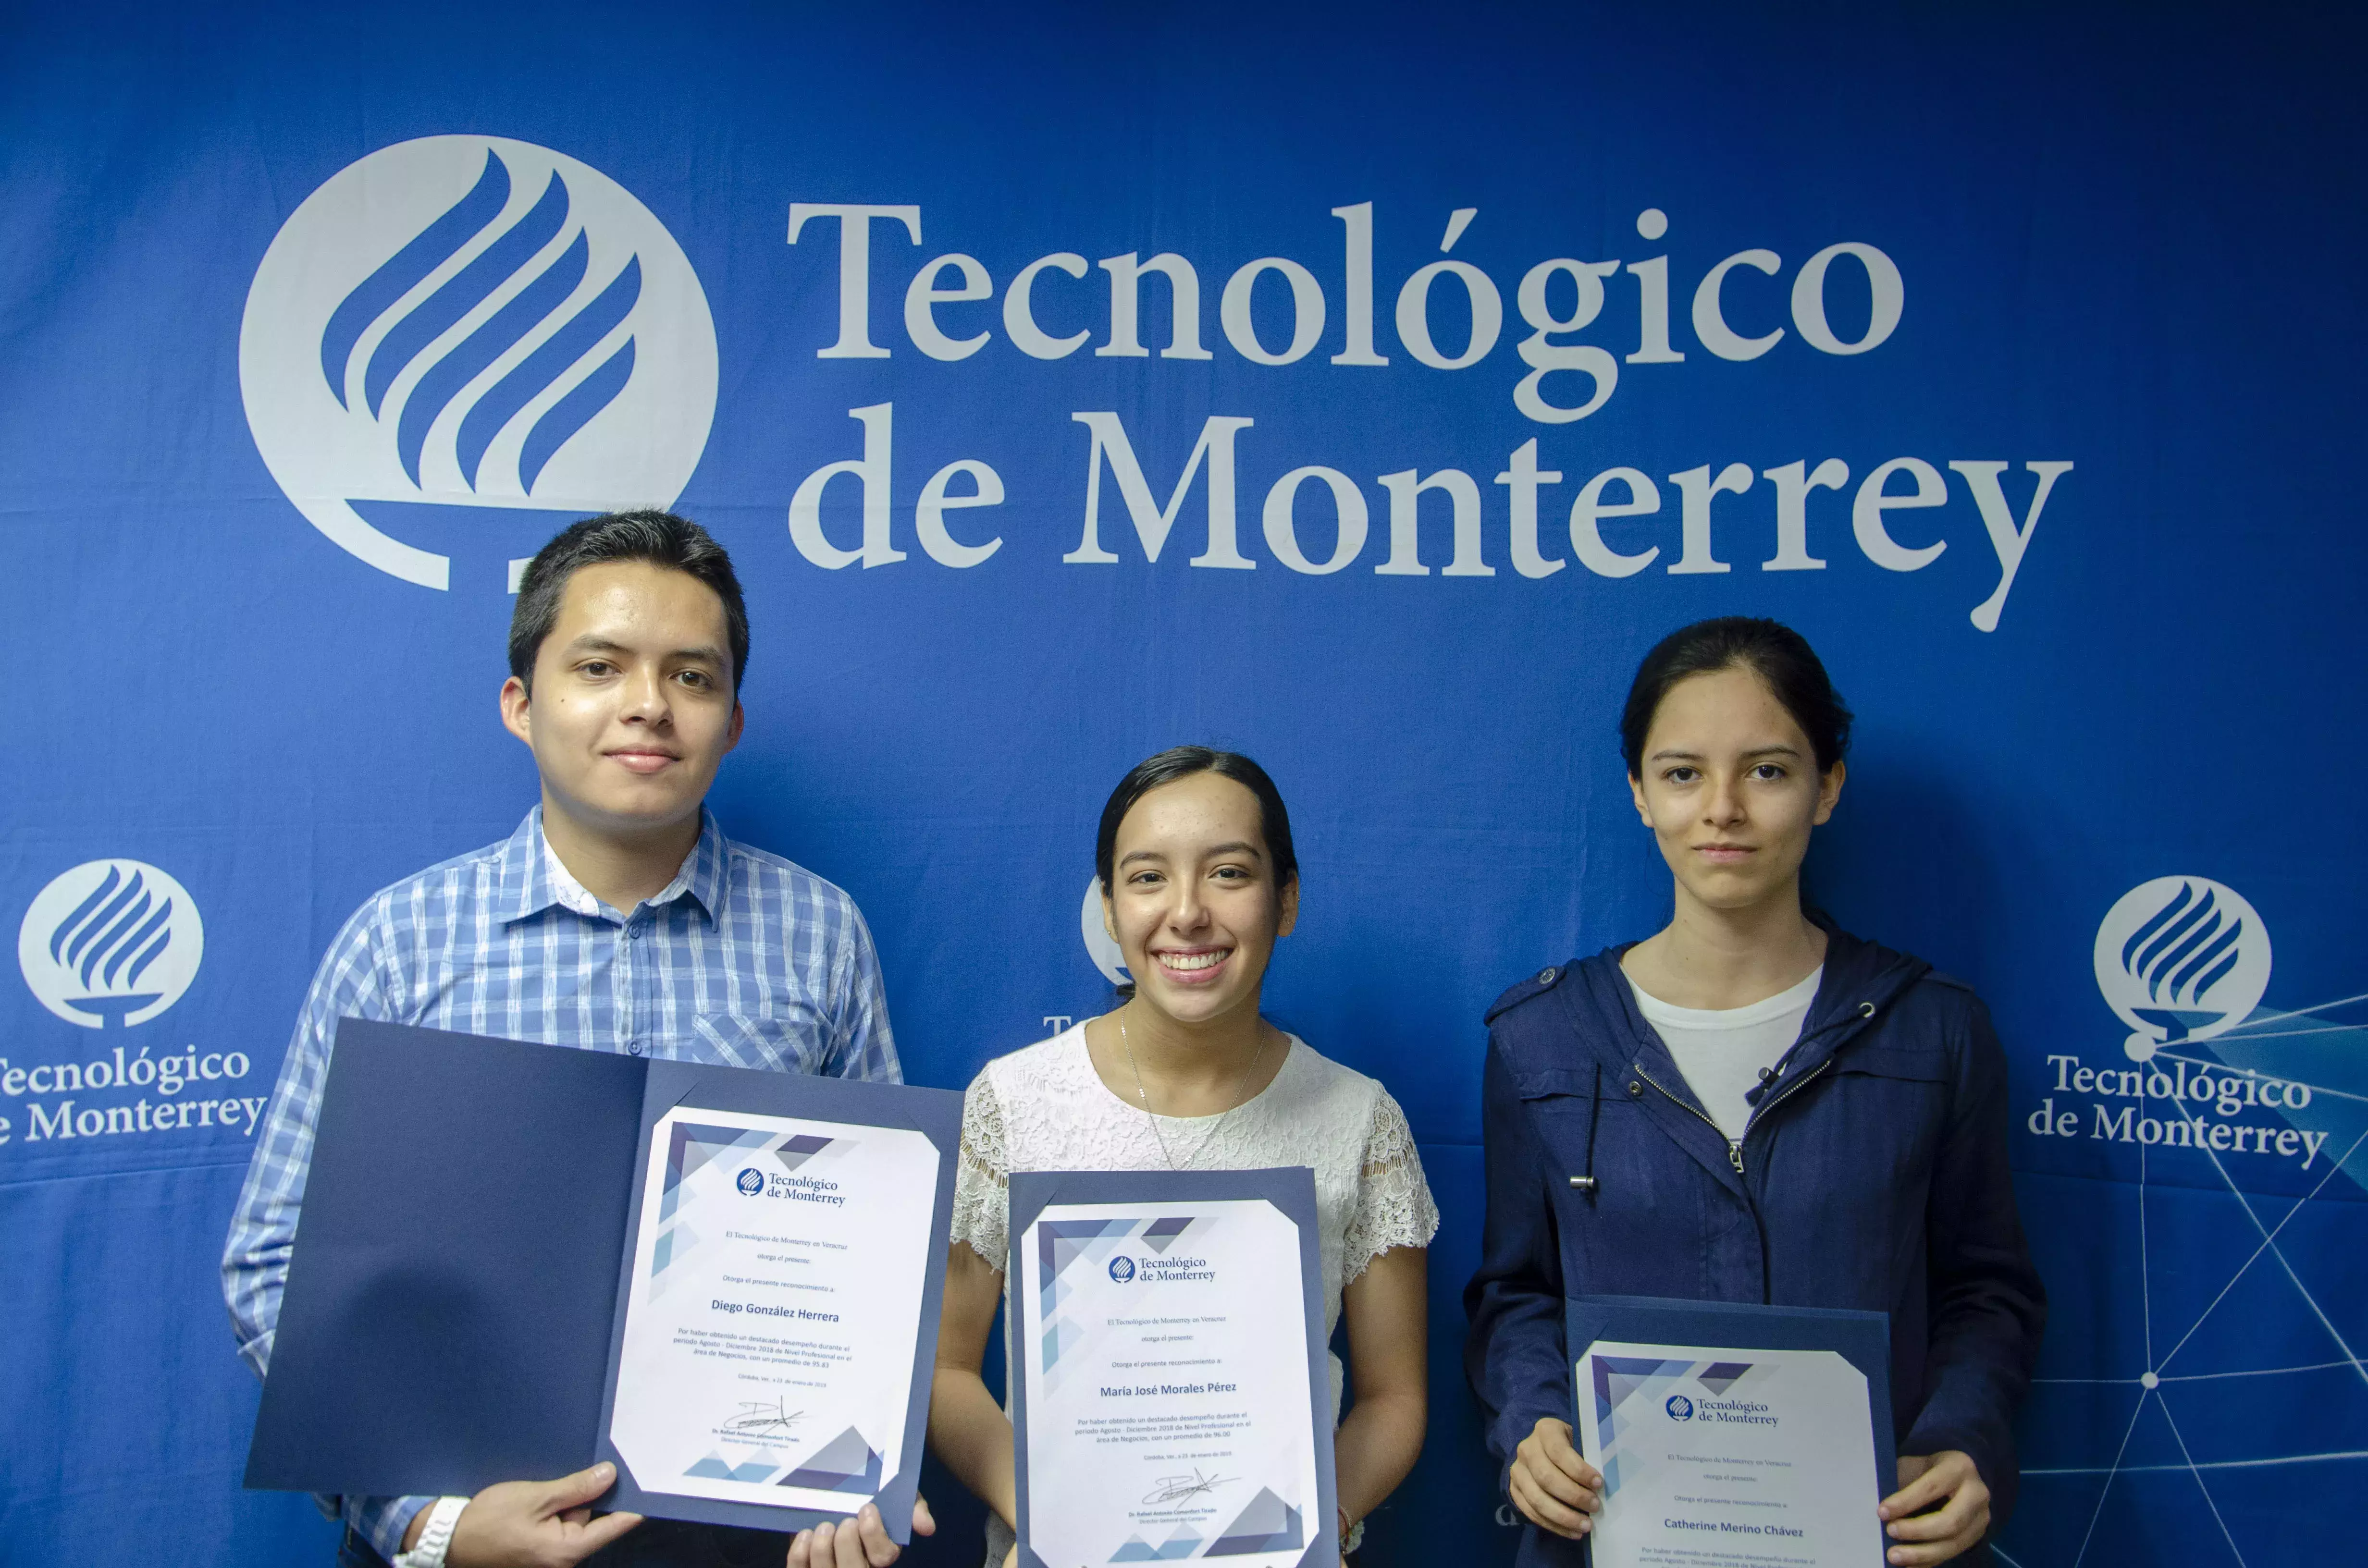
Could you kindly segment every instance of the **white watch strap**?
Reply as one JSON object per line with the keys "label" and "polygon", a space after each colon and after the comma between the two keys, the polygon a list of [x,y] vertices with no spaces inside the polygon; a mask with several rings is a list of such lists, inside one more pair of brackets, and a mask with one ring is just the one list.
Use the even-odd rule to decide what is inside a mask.
{"label": "white watch strap", "polygon": [[470,1499],[461,1496],[443,1496],[430,1506],[416,1546],[393,1559],[392,1568],[443,1568],[446,1553],[459,1517]]}

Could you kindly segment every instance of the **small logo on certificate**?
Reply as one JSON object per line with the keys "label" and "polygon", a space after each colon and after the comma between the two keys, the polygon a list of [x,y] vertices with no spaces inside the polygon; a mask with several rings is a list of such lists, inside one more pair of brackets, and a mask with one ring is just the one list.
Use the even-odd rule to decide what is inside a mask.
{"label": "small logo on certificate", "polygon": [[1112,1256],[1108,1270],[1110,1278],[1115,1282],[1123,1284],[1132,1280],[1135,1274],[1135,1265],[1131,1258],[1123,1255]]}
{"label": "small logo on certificate", "polygon": [[739,1192],[747,1197],[757,1197],[764,1188],[765,1179],[762,1174],[753,1167],[741,1169],[736,1179],[736,1186]]}

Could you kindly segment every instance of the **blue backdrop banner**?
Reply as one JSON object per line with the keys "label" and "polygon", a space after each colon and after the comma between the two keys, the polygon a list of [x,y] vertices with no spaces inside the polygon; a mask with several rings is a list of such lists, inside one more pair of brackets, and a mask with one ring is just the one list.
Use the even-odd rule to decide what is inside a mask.
{"label": "blue backdrop banner", "polygon": [[[2368,967],[2362,964],[2360,528],[2363,25],[2275,6],[1048,6],[453,4],[182,7],[99,4],[0,10],[0,639],[24,703],[0,846],[0,903],[20,971],[0,993],[0,1563],[326,1563],[333,1533],[303,1498],[239,1490],[256,1392],[233,1353],[215,1270],[228,1212],[313,963],[372,889],[508,833],[534,799],[532,768],[494,708],[517,566],[564,521],[612,505],[672,504],[735,554],[755,621],[746,736],[712,797],[726,829],[844,885],[871,919],[908,1077],[960,1088],[984,1062],[1105,1006],[1118,960],[1087,911],[1095,813],[1128,765],[1181,740],[1236,744],[1269,767],[1294,810],[1305,911],[1269,982],[1271,1013],[1403,1101],[1445,1217],[1431,1256],[1433,1416],[1423,1461],[1368,1535],[1375,1563],[1507,1560],[1514,1536],[1456,1359],[1479,1222],[1481,1009],[1507,983],[1664,921],[1668,877],[1629,805],[1612,722],[1638,656],[1675,625],[1722,612],[1773,614],[1809,635],[1862,719],[1847,793],[1811,856],[1811,893],[1846,926],[1968,978],[1992,1005],[2012,1062],[2014,1164],[2053,1311],[2002,1552],[2012,1564],[2291,1562],[2357,1551],[2346,1496],[2368,1483]],[[974,1562],[978,1514],[936,1475],[947,1530],[920,1561]]]}

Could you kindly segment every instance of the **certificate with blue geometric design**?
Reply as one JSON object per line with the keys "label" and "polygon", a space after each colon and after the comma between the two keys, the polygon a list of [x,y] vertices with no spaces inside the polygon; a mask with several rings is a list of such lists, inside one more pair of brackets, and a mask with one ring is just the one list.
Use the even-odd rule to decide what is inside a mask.
{"label": "certificate with blue geometric design", "polygon": [[[1180,1562],[1204,1559],[1234,1568],[1289,1568],[1332,1560],[1330,1407],[1318,1327],[1307,1311],[1315,1266],[1312,1178],[1294,1172],[1015,1175],[1010,1270],[1015,1425],[1020,1469],[1019,1539],[1024,1567]],[[1304,1217],[1258,1191],[1260,1177],[1295,1177],[1307,1192]],[[1030,1201],[1050,1188],[1059,1200]]]}
{"label": "certificate with blue geometric design", "polygon": [[[1740,1307],[1724,1304],[1581,1299],[1572,1301],[1577,1447],[1603,1475],[1603,1505],[1589,1537],[1595,1568],[1870,1568],[1884,1561],[1884,1540],[1875,1510],[1891,1452],[1887,1430],[1878,1445],[1876,1423],[1888,1420],[1888,1398],[1876,1399],[1864,1361],[1882,1378],[1884,1314]],[[1719,1334],[1721,1346],[1587,1335],[1587,1320]],[[1849,1350],[1804,1345],[1820,1338]]]}
{"label": "certificate with blue geometric design", "polygon": [[[962,1096],[950,1091],[571,1050],[347,1018],[339,1027],[308,1200],[305,1251],[293,1272],[250,1466],[252,1484],[367,1495],[471,1494],[499,1481],[617,1464],[617,1483],[598,1509],[779,1531],[842,1520],[873,1501],[892,1539],[910,1535],[942,1293]],[[355,1389],[365,1391],[371,1420],[351,1420]]]}
{"label": "certificate with blue geometric design", "polygon": [[905,1442],[940,1153],[920,1131],[680,1107],[657,1118],[651,1137],[608,1437],[645,1492],[852,1515],[905,1466]]}

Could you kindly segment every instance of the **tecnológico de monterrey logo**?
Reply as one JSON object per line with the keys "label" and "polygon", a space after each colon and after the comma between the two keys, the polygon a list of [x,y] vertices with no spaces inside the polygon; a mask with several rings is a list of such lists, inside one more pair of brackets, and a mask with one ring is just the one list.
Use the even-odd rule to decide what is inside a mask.
{"label": "tecnol\u00f3gico de monterrey logo", "polygon": [[29,989],[50,1012],[72,1024],[93,1029],[141,1025],[175,1005],[194,980],[202,960],[204,934],[197,904],[178,881],[154,866],[129,859],[104,859],[78,865],[53,879],[35,896],[20,926],[18,953],[21,971]]}
{"label": "tecnol\u00f3gico de monterrey logo", "polygon": [[672,503],[689,482],[710,433],[717,390],[717,351],[708,302],[686,256],[659,221],[625,187],[582,162],[533,143],[480,135],[439,135],[381,148],[335,175],[297,207],[270,244],[250,287],[241,329],[239,377],[250,429],[270,474],[299,511],[334,542],[379,570],[427,587],[448,588],[450,557],[432,546],[482,537],[516,568],[567,515]]}
{"label": "tecnol\u00f3gico de monterrey logo", "polygon": [[2270,938],[2260,915],[2246,899],[2224,884],[2195,876],[2165,876],[2144,882],[2120,897],[2098,929],[2093,952],[2094,973],[2105,1000],[2134,1031],[2125,1043],[2126,1055],[2143,1062],[2161,1045],[2213,1038],[2244,1022],[2266,994],[2272,960]]}

